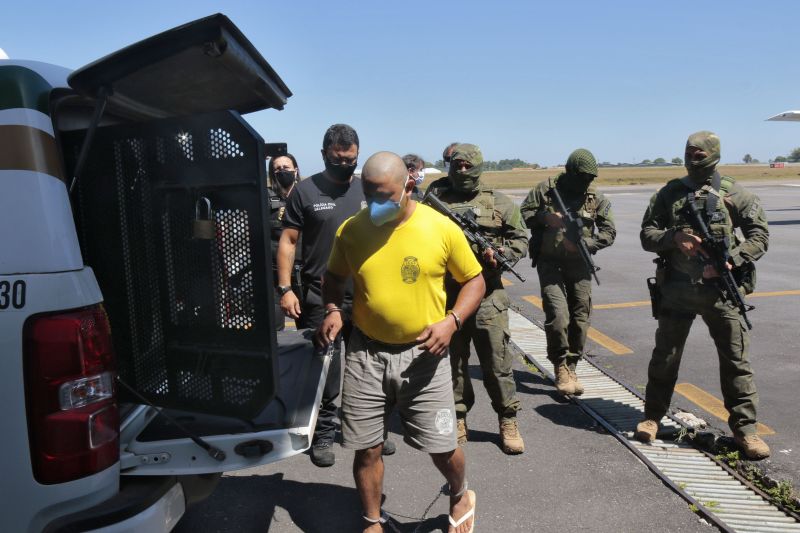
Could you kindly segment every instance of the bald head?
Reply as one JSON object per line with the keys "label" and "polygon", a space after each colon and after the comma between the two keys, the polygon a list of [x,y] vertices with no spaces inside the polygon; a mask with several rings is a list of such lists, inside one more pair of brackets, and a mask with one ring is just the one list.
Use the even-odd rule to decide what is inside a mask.
{"label": "bald head", "polygon": [[370,210],[370,217],[376,225],[383,225],[394,226],[407,219],[414,210],[415,202],[411,201],[409,194],[413,188],[414,183],[413,179],[409,179],[409,173],[403,160],[396,154],[389,152],[378,152],[370,157],[363,166],[361,177],[364,194]]}
{"label": "bald head", "polygon": [[408,171],[406,166],[402,159],[398,155],[391,152],[384,151],[375,153],[365,163],[362,170],[361,179],[366,183],[374,185],[392,184],[402,188],[405,184],[408,177]]}

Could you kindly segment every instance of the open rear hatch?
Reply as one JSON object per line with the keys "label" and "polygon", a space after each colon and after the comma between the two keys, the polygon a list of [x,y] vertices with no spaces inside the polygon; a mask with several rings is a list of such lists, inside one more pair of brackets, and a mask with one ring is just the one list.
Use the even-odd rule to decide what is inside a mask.
{"label": "open rear hatch", "polygon": [[[147,424],[123,424],[136,441],[128,443],[127,453],[138,456],[137,445],[156,447],[162,464],[170,457],[175,468],[137,469],[137,473],[191,473],[226,470],[266,462],[265,456],[277,443],[234,450],[245,439],[264,440],[278,429],[290,429],[301,438],[289,443],[295,451],[307,447],[307,436],[313,425],[328,359],[315,356],[308,341],[295,337],[283,349],[293,358],[280,357],[275,330],[263,140],[239,114],[267,108],[282,108],[291,93],[261,55],[225,16],[214,15],[163,33],[123,49],[74,72],[68,82],[82,97],[108,97],[108,103],[135,119],[125,124],[98,127],[72,196],[84,262],[94,270],[104,296],[118,359],[122,399],[141,404],[140,395],[157,406],[170,408],[188,430],[202,436],[214,435],[215,445],[236,461],[197,460],[203,451],[159,417],[148,430]],[[74,170],[88,130],[62,132],[60,138],[68,172]],[[150,422],[153,410],[135,409],[137,416]],[[147,458],[130,463],[145,466]],[[290,390],[278,391],[279,382]]]}
{"label": "open rear hatch", "polygon": [[224,110],[234,110],[242,114],[270,108],[282,109],[291,95],[288,88],[268,63],[233,23],[225,15],[217,14],[172,29],[124,48],[75,71],[69,78],[69,85],[84,96],[97,97],[101,88],[110,89],[109,102],[152,118],[161,118]]}

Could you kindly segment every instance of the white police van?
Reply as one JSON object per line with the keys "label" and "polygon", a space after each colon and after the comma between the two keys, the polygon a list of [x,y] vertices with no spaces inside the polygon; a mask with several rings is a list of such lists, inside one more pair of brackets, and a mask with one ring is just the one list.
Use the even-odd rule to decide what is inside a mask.
{"label": "white police van", "polygon": [[0,401],[4,407],[0,507],[3,532],[127,531],[170,531],[189,504],[210,494],[222,472],[261,465],[300,453],[309,447],[329,358],[318,354],[297,333],[275,334],[263,140],[240,115],[258,110],[283,107],[291,92],[262,56],[224,15],[213,15],[146,39],[74,71],[34,61],[0,60]]}

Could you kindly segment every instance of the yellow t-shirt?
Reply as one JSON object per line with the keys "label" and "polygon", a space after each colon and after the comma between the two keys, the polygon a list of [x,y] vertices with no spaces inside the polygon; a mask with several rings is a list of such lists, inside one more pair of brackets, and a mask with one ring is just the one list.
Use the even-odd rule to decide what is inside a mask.
{"label": "yellow t-shirt", "polygon": [[344,222],[338,229],[327,267],[330,272],[342,277],[353,276],[354,284],[353,320],[355,325],[368,336],[383,342],[397,344],[412,342],[428,326],[444,318],[446,297],[443,278],[448,270],[457,281],[464,283],[481,273],[481,267],[460,228],[444,216],[428,206],[418,203],[409,219],[397,227],[375,225],[370,221],[368,209],[364,209]]}

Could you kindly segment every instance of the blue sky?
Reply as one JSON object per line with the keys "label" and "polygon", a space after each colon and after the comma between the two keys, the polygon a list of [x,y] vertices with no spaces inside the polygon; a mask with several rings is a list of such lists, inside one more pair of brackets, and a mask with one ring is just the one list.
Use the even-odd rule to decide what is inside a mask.
{"label": "blue sky", "polygon": [[685,138],[693,131],[710,128],[722,137],[722,162],[739,162],[746,152],[763,161],[800,146],[800,123],[764,122],[765,117],[790,109],[800,109],[800,80],[795,23],[800,17],[800,2],[707,1],[703,2],[496,1],[308,2],[298,1],[90,2],[75,0],[71,2],[5,3],[0,21],[0,46],[13,58],[38,60],[75,68],[143,38],[212,13],[223,12],[245,33],[295,93],[284,110],[254,113],[246,117],[268,142],[287,142],[305,176],[323,167],[319,152],[324,131],[333,122],[353,124],[361,138],[362,161],[374,151],[417,152],[431,162],[440,158],[443,147],[451,141],[472,142],[482,147],[486,159],[520,158],[545,165],[561,164],[574,147],[590,148],[600,161],[627,162],[682,155]]}

